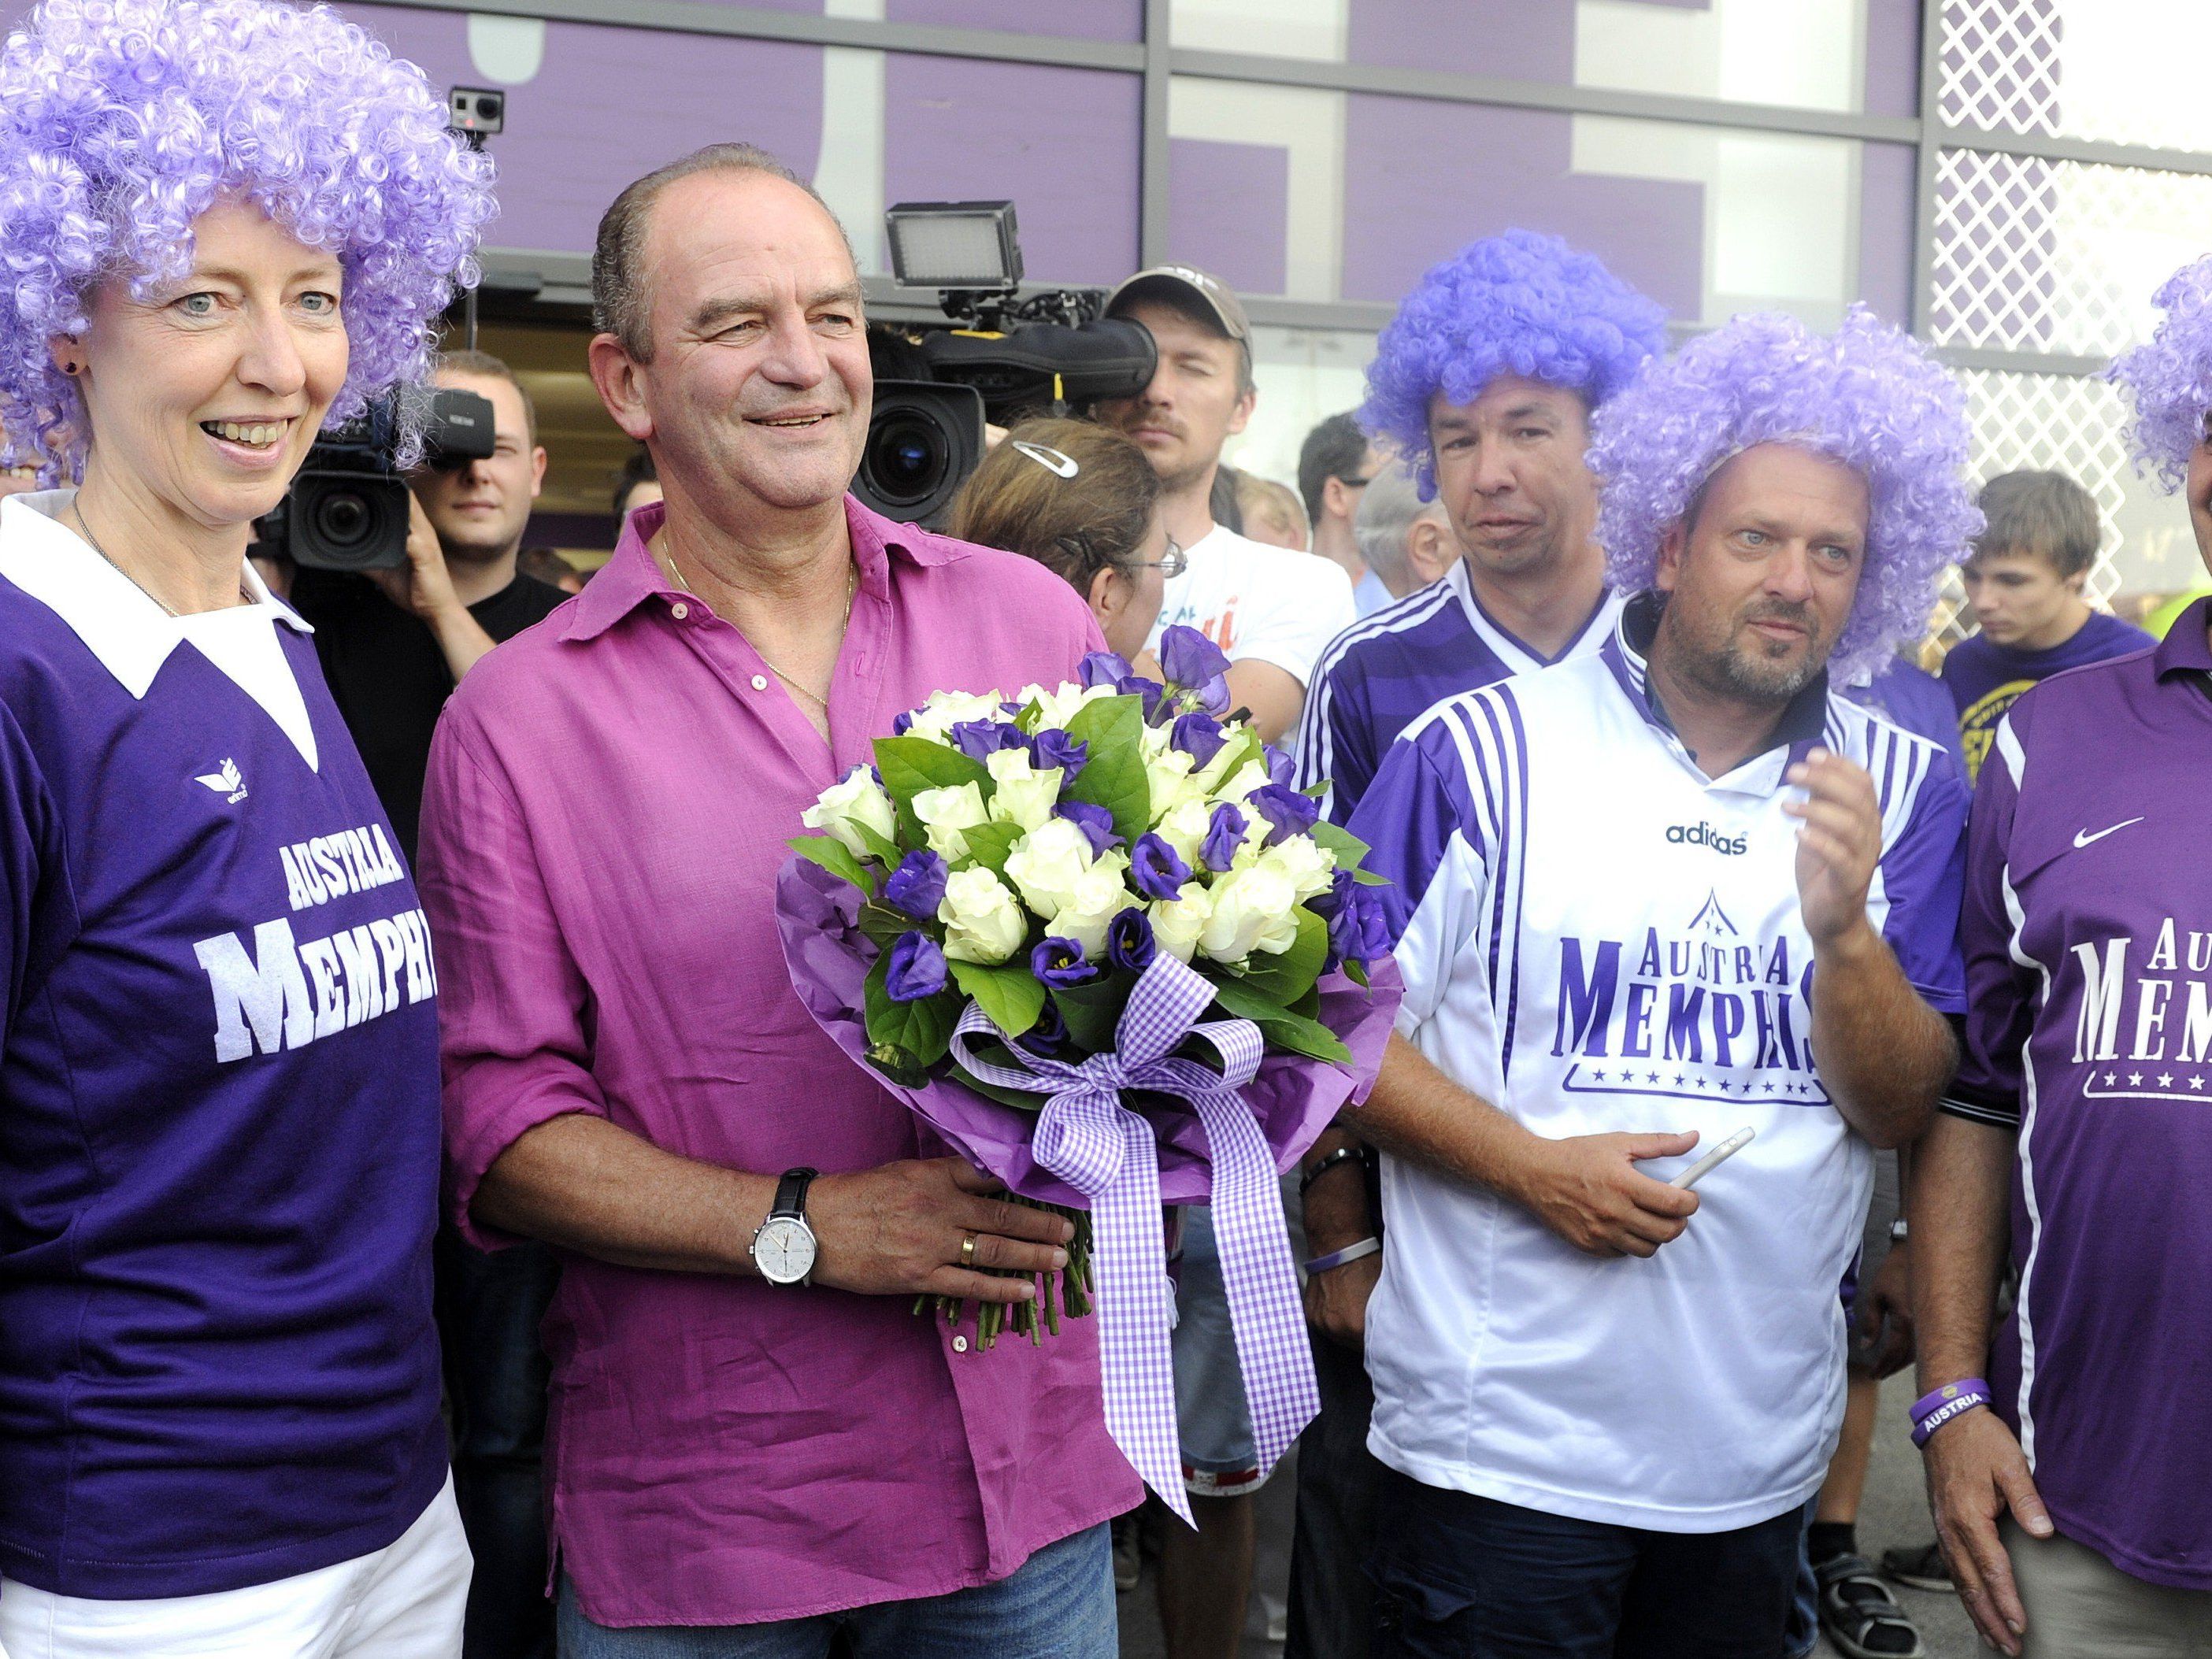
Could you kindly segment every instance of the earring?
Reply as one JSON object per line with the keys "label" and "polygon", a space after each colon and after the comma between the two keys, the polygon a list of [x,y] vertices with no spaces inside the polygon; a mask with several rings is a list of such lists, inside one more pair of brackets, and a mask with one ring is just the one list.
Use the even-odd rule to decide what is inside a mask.
{"label": "earring", "polygon": [[63,366],[63,371],[66,375],[74,376],[78,374],[79,365],[74,362],[69,362]]}

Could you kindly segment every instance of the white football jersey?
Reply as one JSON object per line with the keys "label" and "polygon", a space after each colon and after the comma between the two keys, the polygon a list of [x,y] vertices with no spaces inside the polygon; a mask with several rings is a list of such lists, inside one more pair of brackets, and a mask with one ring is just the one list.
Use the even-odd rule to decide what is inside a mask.
{"label": "white football jersey", "polygon": [[[1576,1251],[1510,1200],[1389,1158],[1383,1162],[1386,1261],[1366,1318],[1376,1455],[1413,1479],[1553,1513],[1662,1531],[1711,1532],[1751,1525],[1804,1502],[1820,1485],[1844,1411],[1844,1323],[1838,1291],[1859,1243],[1873,1155],[1833,1105],[1812,1045],[1813,950],[1800,914],[1785,769],[1818,744],[1869,771],[1881,797],[1884,842],[1869,911],[1915,987],[1940,1012],[1964,1007],[1956,938],[1966,790],[1942,749],[1814,684],[1790,707],[1772,748],[1716,780],[1703,774],[1646,692],[1642,654],[1652,608],[1632,604],[1601,652],[1444,701],[1397,742],[1349,826],[1373,846],[1407,992],[1398,1029],[1447,1074],[1543,1137],[1696,1129],[1704,1151],[1747,1126],[1758,1138],[1700,1182],[1701,1207],[1685,1233],[1650,1259],[1599,1259]],[[1662,1180],[1695,1154],[1643,1166]]]}

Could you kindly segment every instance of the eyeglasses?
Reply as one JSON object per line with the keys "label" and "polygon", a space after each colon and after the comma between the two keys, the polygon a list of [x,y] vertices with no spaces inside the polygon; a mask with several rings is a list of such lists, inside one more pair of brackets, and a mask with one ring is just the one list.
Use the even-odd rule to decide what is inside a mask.
{"label": "eyeglasses", "polygon": [[1188,568],[1188,557],[1185,550],[1169,538],[1164,556],[1160,560],[1132,562],[1134,568],[1158,568],[1163,572],[1163,580],[1172,580],[1185,574]]}

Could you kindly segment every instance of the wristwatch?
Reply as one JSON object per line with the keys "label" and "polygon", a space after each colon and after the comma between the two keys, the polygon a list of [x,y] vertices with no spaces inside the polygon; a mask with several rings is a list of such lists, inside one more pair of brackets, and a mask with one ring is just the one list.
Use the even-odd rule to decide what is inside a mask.
{"label": "wristwatch", "polygon": [[751,1256],[763,1278],[772,1285],[790,1285],[807,1284],[817,1258],[817,1239],[803,1212],[807,1190],[818,1170],[803,1166],[785,1172],[777,1186],[769,1215],[752,1237]]}

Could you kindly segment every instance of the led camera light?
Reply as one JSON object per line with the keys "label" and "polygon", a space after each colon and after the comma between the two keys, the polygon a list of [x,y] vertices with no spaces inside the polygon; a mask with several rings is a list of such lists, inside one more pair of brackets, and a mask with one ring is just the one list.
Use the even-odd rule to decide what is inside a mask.
{"label": "led camera light", "polygon": [[896,280],[902,286],[954,289],[1013,289],[1021,280],[1024,268],[1018,240],[1015,208],[1011,201],[896,204],[885,215]]}

